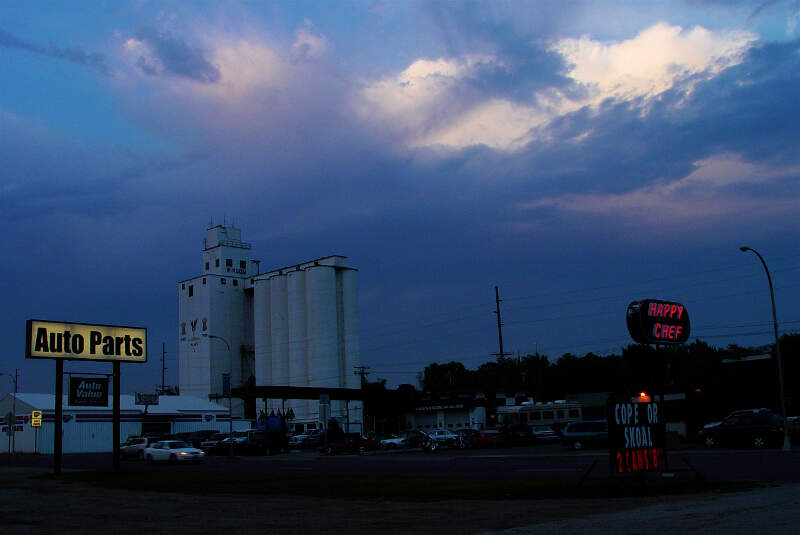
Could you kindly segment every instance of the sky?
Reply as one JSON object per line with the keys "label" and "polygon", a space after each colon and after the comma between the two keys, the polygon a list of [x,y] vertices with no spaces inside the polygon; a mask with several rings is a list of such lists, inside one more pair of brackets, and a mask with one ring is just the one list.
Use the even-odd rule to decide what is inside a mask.
{"label": "sky", "polygon": [[[612,354],[632,342],[624,322],[630,301],[657,298],[682,302],[692,320],[692,336],[718,346],[768,344],[774,338],[766,273],[755,255],[738,250],[744,244],[761,252],[772,275],[780,333],[800,332],[800,27],[800,1],[529,1],[443,2],[378,0],[338,2],[21,2],[0,6],[0,222],[3,226],[0,308],[0,373],[19,371],[21,392],[53,392],[54,364],[24,358],[26,319],[142,326],[148,328],[149,363],[122,365],[122,392],[151,391],[161,380],[162,343],[166,353],[166,383],[177,384],[178,282],[200,274],[202,241],[208,224],[236,224],[263,271],[333,254],[345,255],[359,271],[360,349],[370,380],[415,384],[426,364],[456,360],[473,370],[499,351],[494,286],[500,293],[504,349],[513,355]],[[110,364],[67,362],[64,371],[106,373]],[[13,388],[0,376],[0,392]]]}

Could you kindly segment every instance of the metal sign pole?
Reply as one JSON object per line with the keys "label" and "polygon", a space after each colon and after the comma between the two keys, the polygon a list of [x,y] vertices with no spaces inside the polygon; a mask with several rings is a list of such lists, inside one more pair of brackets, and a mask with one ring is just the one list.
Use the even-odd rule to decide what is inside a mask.
{"label": "metal sign pole", "polygon": [[56,359],[55,388],[55,407],[54,430],[54,475],[60,475],[62,462],[62,436],[63,414],[63,359]]}
{"label": "metal sign pole", "polygon": [[113,471],[120,472],[120,383],[120,361],[113,361],[113,421],[113,459],[112,463]]}

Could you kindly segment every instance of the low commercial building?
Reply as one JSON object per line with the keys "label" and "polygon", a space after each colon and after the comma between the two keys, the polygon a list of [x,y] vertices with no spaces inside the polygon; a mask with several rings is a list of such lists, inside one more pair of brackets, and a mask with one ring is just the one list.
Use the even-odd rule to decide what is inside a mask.
{"label": "low commercial building", "polygon": [[[148,432],[170,434],[203,430],[216,430],[226,433],[231,425],[229,407],[191,396],[161,396],[157,405],[136,405],[134,395],[120,394],[120,434],[121,440]],[[54,440],[55,394],[11,393],[0,399],[0,452],[8,452],[9,447],[16,452],[52,454]],[[111,452],[113,448],[113,414],[110,398],[108,407],[69,406],[66,394],[63,401],[62,438],[63,453]],[[233,430],[245,430],[250,428],[250,421],[233,419]],[[31,414],[35,411],[41,412],[41,427],[35,427]],[[8,417],[12,410],[16,415],[13,435],[9,434],[10,428]]]}

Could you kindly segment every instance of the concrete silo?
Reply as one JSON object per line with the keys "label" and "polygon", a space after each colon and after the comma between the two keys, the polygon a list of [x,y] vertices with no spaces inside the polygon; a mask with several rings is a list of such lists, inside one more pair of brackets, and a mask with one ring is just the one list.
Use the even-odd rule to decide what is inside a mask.
{"label": "concrete silo", "polygon": [[[306,282],[306,272],[300,269],[287,272],[287,297],[289,377],[288,386],[308,386],[309,374],[307,355],[307,333]],[[309,418],[309,403],[305,400],[294,400],[290,405],[294,412],[297,419],[304,419]]]}
{"label": "concrete silo", "polygon": [[289,345],[288,310],[287,277],[281,273],[270,277],[270,313],[268,321],[270,326],[271,338],[271,380],[273,385],[289,385]]}
{"label": "concrete silo", "polygon": [[[253,272],[249,244],[242,241],[240,229],[218,224],[207,229],[202,252],[202,275],[179,282],[179,384],[181,392],[216,399],[223,395],[223,376],[229,376],[232,389],[250,385],[337,388],[359,389],[360,383],[354,371],[360,364],[358,337],[358,306],[357,271],[346,265],[346,257],[334,255],[266,272]],[[256,409],[293,409],[296,422],[309,427],[318,424],[319,400],[294,400],[268,399],[267,404],[257,399]],[[333,401],[331,414],[343,421],[347,416],[355,431],[361,429],[361,402]],[[235,398],[233,404],[234,414],[239,417],[256,418],[251,409]]]}

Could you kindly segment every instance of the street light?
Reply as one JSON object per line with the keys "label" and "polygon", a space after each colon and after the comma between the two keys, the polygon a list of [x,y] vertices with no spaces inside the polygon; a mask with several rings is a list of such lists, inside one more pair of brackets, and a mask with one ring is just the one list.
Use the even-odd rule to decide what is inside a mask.
{"label": "street light", "polygon": [[778,370],[779,388],[781,409],[784,420],[783,429],[784,427],[784,442],[783,447],[784,451],[791,450],[791,445],[786,418],[786,409],[784,395],[784,386],[782,364],[778,336],[778,328],[773,287],[767,266],[763,258],[755,249],[742,245],[739,249],[743,252],[750,251],[757,255],[763,266],[768,280],[772,308],[775,344],[775,350]]}
{"label": "street light", "polygon": [[233,458],[233,452],[234,448],[233,441],[234,440],[233,435],[232,422],[233,418],[232,411],[232,403],[230,383],[232,374],[232,358],[230,346],[227,340],[222,337],[214,335],[209,335],[208,338],[221,340],[226,346],[229,356],[229,382],[228,389],[229,411],[229,457]]}

